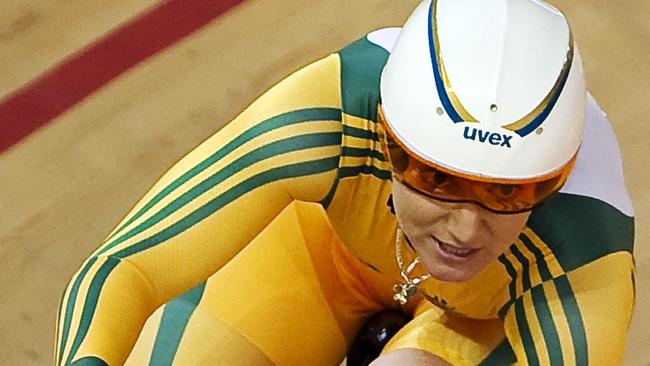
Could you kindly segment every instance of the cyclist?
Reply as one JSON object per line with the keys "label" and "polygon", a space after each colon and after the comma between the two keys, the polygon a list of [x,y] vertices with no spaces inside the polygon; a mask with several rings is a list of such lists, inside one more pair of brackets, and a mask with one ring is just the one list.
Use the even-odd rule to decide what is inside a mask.
{"label": "cyclist", "polygon": [[554,8],[537,0],[424,0],[401,29],[389,28],[374,32],[343,49],[296,72],[263,95],[227,126],[191,152],[163,177],[75,274],[63,297],[57,332],[57,365],[206,365],[338,365],[364,321],[383,309],[396,309],[414,317],[388,344],[374,365],[397,364],[469,365],[538,364],[612,365],[620,362],[634,302],[633,209],[624,184],[619,149],[605,115],[585,89],[581,59],[566,18]]}

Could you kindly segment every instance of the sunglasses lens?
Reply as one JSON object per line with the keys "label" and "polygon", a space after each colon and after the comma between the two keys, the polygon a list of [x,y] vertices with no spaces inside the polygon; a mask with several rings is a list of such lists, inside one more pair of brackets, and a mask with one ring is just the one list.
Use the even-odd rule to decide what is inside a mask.
{"label": "sunglasses lens", "polygon": [[413,189],[427,196],[446,202],[470,202],[475,203],[489,210],[501,213],[515,213],[529,211],[560,188],[566,179],[566,173],[548,180],[534,183],[514,184],[490,183],[468,179],[449,174],[421,162],[410,155],[388,134],[382,139],[382,148],[393,169],[393,174],[396,179]]}

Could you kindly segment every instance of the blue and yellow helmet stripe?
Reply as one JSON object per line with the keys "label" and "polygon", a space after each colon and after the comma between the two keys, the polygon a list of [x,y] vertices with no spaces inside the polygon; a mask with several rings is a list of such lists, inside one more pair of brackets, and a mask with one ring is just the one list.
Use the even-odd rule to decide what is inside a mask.
{"label": "blue and yellow helmet stripe", "polygon": [[574,50],[573,36],[570,31],[569,48],[566,60],[559,76],[554,85],[547,95],[535,109],[521,119],[510,124],[501,127],[512,131],[523,137],[529,134],[538,128],[546,119],[555,105],[568,79],[570,69],[573,62]]}
{"label": "blue and yellow helmet stripe", "polygon": [[440,53],[438,36],[436,15],[437,9],[437,0],[432,0],[429,11],[428,29],[429,41],[429,47],[435,80],[438,93],[440,99],[446,112],[450,117],[454,123],[463,122],[479,122],[464,107],[455,93],[452,88],[446,71],[443,63],[440,57]]}
{"label": "blue and yellow helmet stripe", "polygon": [[[429,10],[428,31],[429,49],[436,86],[439,98],[446,113],[454,123],[465,122],[480,122],[471,115],[462,104],[454,91],[440,55],[440,46],[437,29],[437,0],[432,0]],[[522,137],[526,136],[537,129],[547,118],[555,105],[568,79],[574,55],[573,33],[570,31],[569,46],[565,63],[555,83],[547,95],[536,108],[519,120],[502,126],[502,128],[512,131]]]}

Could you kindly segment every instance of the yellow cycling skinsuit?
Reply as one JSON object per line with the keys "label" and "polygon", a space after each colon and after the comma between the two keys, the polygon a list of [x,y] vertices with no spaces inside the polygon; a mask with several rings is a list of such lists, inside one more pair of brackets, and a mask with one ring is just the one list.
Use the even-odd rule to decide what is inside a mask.
{"label": "yellow cycling skinsuit", "polygon": [[[380,74],[399,29],[391,28],[374,32],[343,49],[296,72],[264,94],[233,121],[194,150],[166,173],[80,268],[64,292],[57,326],[56,364],[67,365],[338,365],[363,321],[379,310],[399,307],[393,298],[393,284],[400,282],[395,253],[396,219],[390,208],[391,172],[379,145],[384,132],[377,122]],[[589,97],[583,144],[574,171],[562,191],[534,210],[522,233],[503,255],[467,283],[448,283],[431,279],[424,282],[419,295],[402,308],[415,316],[390,342],[384,351],[413,347],[435,353],[456,365],[614,365],[620,363],[634,300],[633,211],[623,180],[620,152],[611,128],[594,99]],[[401,246],[406,262],[415,256],[407,243]]]}

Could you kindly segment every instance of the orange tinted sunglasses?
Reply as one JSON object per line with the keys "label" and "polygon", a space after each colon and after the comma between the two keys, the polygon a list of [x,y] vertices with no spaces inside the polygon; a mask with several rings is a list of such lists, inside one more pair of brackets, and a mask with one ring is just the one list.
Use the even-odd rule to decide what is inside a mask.
{"label": "orange tinted sunglasses", "polygon": [[393,177],[410,188],[422,194],[440,201],[456,203],[473,203],[493,212],[503,214],[514,214],[530,211],[561,188],[565,182],[573,165],[575,158],[557,175],[543,181],[527,183],[497,183],[474,180],[459,176],[420,160],[411,154],[394,138],[380,111],[380,120],[388,133],[381,137],[384,154],[392,166]]}

